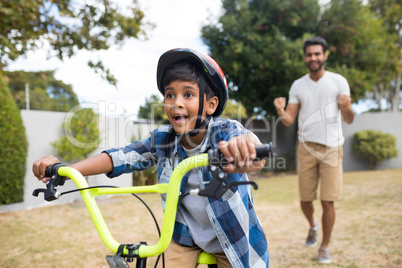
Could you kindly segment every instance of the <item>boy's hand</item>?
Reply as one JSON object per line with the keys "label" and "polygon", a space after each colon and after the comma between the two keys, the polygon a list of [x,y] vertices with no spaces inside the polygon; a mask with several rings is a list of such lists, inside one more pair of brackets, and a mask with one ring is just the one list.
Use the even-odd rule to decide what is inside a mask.
{"label": "boy's hand", "polygon": [[233,163],[224,166],[223,170],[228,173],[236,173],[251,172],[259,170],[264,166],[266,160],[260,161],[251,161],[256,158],[255,144],[256,145],[262,144],[259,140],[254,134],[250,133],[251,134],[242,135],[231,138],[229,141],[222,141],[218,143],[218,147],[221,152],[228,161]]}
{"label": "boy's hand", "polygon": [[35,176],[36,177],[44,183],[51,179],[49,177],[45,177],[45,173],[46,167],[47,167],[55,163],[58,163],[59,161],[57,158],[51,155],[45,157],[43,157],[33,163],[33,165],[32,170]]}

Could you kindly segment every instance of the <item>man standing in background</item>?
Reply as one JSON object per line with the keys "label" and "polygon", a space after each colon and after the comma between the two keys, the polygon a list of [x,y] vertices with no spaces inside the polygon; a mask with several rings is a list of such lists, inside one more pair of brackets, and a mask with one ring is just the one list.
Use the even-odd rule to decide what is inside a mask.
{"label": "man standing in background", "polygon": [[347,124],[353,123],[354,113],[351,107],[350,88],[347,81],[343,76],[325,70],[324,65],[328,55],[326,41],[319,36],[305,40],[303,47],[305,63],[310,72],[294,82],[290,88],[288,105],[286,107],[286,98],[282,97],[274,99],[274,104],[283,124],[287,126],[292,125],[298,115],[298,135],[299,145],[297,151],[299,188],[301,208],[310,226],[306,240],[306,246],[313,246],[317,244],[317,233],[319,225],[314,218],[314,206],[313,202],[317,197],[318,182],[320,181],[320,197],[323,210],[322,220],[323,238],[319,248],[317,262],[322,263],[331,263],[332,261],[329,251],[329,244],[332,231],[335,221],[335,212],[334,201],[340,200],[342,193],[343,172],[342,159],[343,155],[342,146],[344,142],[341,123],[341,115]]}

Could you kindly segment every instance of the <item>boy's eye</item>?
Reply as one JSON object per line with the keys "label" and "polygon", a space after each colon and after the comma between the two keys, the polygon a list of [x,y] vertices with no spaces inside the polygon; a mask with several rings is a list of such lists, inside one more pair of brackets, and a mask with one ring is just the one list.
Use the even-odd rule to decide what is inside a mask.
{"label": "boy's eye", "polygon": [[190,97],[194,96],[194,94],[189,92],[188,91],[185,95],[185,97]]}
{"label": "boy's eye", "polygon": [[166,93],[165,96],[165,98],[173,98],[174,96],[174,94],[172,93]]}

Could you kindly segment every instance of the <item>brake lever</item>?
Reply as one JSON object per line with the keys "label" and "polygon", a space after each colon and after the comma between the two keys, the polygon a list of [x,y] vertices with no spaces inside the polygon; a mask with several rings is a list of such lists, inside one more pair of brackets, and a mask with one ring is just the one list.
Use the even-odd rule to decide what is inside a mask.
{"label": "brake lever", "polygon": [[248,184],[252,185],[254,189],[258,189],[258,185],[252,181],[239,181],[231,182],[226,185],[224,183],[227,177],[227,173],[224,172],[221,167],[224,165],[229,164],[229,161],[221,155],[218,149],[212,149],[208,151],[209,164],[209,168],[211,175],[213,179],[210,182],[207,187],[202,190],[198,189],[193,190],[189,193],[200,196],[204,196],[214,198],[221,198],[226,191],[232,187],[240,185],[248,185]]}
{"label": "brake lever", "polygon": [[44,193],[44,199],[47,201],[52,201],[59,198],[61,194],[57,191],[58,186],[63,185],[64,185],[66,178],[65,176],[61,176],[58,174],[58,170],[61,166],[65,166],[66,165],[60,163],[56,163],[46,168],[45,175],[47,177],[51,177],[51,179],[50,180],[46,182],[46,188],[38,188],[33,191],[32,195],[36,197],[42,192]]}

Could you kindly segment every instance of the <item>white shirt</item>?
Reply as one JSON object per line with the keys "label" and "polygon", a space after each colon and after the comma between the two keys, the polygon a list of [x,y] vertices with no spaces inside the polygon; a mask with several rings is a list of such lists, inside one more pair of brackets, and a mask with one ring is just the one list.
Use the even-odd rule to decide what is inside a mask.
{"label": "white shirt", "polygon": [[312,80],[308,74],[295,81],[292,85],[289,94],[289,103],[300,104],[298,119],[298,138],[300,143],[309,142],[313,142],[325,145],[329,147],[336,147],[344,144],[344,138],[341,123],[341,116],[338,101],[339,94],[350,95],[350,88],[346,79],[342,76],[332,72],[326,71],[322,77],[316,82]]}

